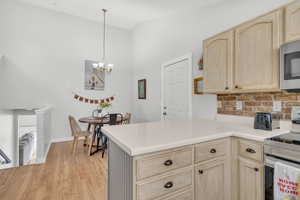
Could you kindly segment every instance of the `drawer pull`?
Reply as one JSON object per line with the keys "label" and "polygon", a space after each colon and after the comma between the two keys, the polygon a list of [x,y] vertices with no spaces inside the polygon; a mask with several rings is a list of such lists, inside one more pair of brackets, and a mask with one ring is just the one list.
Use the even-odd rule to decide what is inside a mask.
{"label": "drawer pull", "polygon": [[258,168],[254,168],[254,169],[257,173],[259,170]]}
{"label": "drawer pull", "polygon": [[198,170],[199,174],[203,174],[203,170],[199,170],[199,172]]}
{"label": "drawer pull", "polygon": [[165,166],[171,166],[173,163],[173,161],[171,160],[166,160],[164,163]]}
{"label": "drawer pull", "polygon": [[169,189],[173,187],[173,182],[168,182],[163,186],[167,189]]}
{"label": "drawer pull", "polygon": [[252,154],[256,153],[256,151],[250,148],[248,148],[245,150],[249,153],[253,153]]}
{"label": "drawer pull", "polygon": [[212,154],[216,153],[216,148],[215,150],[214,148],[210,150],[210,153],[214,153]]}

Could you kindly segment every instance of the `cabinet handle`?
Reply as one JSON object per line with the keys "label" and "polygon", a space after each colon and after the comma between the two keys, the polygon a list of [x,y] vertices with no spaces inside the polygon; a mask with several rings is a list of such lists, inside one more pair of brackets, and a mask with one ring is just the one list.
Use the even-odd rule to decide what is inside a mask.
{"label": "cabinet handle", "polygon": [[239,88],[237,84],[235,87],[237,90]]}
{"label": "cabinet handle", "polygon": [[164,186],[164,188],[169,189],[173,187],[173,182],[167,182]]}
{"label": "cabinet handle", "polygon": [[173,161],[171,160],[166,160],[164,163],[165,166],[171,166],[173,163]]}
{"label": "cabinet handle", "polygon": [[199,174],[203,174],[203,170],[199,170],[199,172],[198,170]]}
{"label": "cabinet handle", "polygon": [[216,153],[216,148],[215,150],[214,148],[210,150],[210,153],[214,153],[212,154]]}
{"label": "cabinet handle", "polygon": [[254,169],[257,173],[259,170],[258,168],[254,168]]}
{"label": "cabinet handle", "polygon": [[250,148],[248,148],[247,147],[246,152],[254,154],[255,152],[256,154],[256,151]]}
{"label": "cabinet handle", "polygon": [[225,86],[225,90],[228,90],[229,89],[228,85],[226,88]]}

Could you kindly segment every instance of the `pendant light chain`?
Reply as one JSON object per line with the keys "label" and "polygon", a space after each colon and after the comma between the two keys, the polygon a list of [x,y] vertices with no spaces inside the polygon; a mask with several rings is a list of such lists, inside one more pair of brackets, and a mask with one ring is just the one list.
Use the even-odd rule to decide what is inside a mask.
{"label": "pendant light chain", "polygon": [[94,63],[93,66],[94,68],[102,71],[111,72],[113,69],[114,65],[112,63],[108,63],[106,59],[106,28],[107,30],[106,23],[106,15],[107,11],[106,9],[102,9],[103,13],[103,20],[104,18],[103,25],[103,42],[102,46],[103,50],[102,55],[102,61],[101,61],[98,63]]}
{"label": "pendant light chain", "polygon": [[106,9],[102,9],[103,13],[104,20],[103,27],[103,56],[102,58],[104,62],[106,59],[105,60],[106,56],[106,14],[107,10]]}

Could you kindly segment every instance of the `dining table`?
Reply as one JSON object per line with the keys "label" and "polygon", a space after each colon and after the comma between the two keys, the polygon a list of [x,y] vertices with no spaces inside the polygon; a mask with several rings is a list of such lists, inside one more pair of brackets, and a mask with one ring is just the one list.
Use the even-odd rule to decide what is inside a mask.
{"label": "dining table", "polygon": [[[92,132],[92,141],[90,145],[89,146],[89,154],[90,156],[100,151],[104,151],[105,146],[102,143],[100,146],[100,141],[102,136],[101,129],[104,125],[106,125],[110,124],[110,119],[108,115],[101,117],[92,117],[94,116],[87,117],[83,117],[78,120],[81,124],[82,123],[88,124],[87,131]],[[118,124],[122,124],[123,122],[127,120],[126,115],[122,115],[124,116],[122,118],[118,116],[117,120]],[[92,148],[94,147],[97,149],[92,152]],[[94,145],[95,138],[97,141],[96,145]],[[93,129],[93,130],[90,129],[94,128]]]}

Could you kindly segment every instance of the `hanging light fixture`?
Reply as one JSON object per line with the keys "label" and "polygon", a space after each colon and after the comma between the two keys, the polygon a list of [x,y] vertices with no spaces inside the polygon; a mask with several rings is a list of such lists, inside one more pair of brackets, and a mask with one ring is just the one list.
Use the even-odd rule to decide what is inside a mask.
{"label": "hanging light fixture", "polygon": [[96,69],[98,69],[102,71],[111,72],[113,68],[114,65],[108,62],[107,63],[106,56],[106,15],[107,11],[106,9],[102,9],[103,13],[104,22],[103,23],[103,43],[102,56],[102,60],[98,63],[94,63],[93,66]]}

